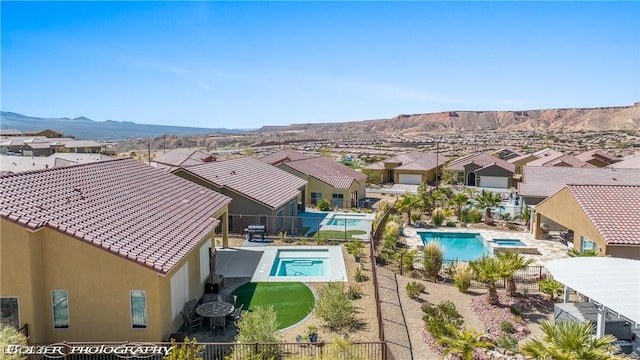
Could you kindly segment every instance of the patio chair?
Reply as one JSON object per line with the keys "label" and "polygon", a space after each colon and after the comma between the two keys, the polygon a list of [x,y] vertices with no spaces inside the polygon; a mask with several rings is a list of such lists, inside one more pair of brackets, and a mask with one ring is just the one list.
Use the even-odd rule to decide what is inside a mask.
{"label": "patio chair", "polygon": [[201,299],[201,303],[205,303],[212,302],[217,300],[217,294],[204,294]]}
{"label": "patio chair", "polygon": [[234,310],[231,314],[227,315],[227,320],[231,321],[236,322],[240,319],[241,315],[242,307],[243,309],[244,304],[241,304],[239,307]]}
{"label": "patio chair", "polygon": [[234,306],[235,307],[237,299],[237,295],[226,295],[224,299],[225,302],[233,304]]}
{"label": "patio chair", "polygon": [[200,317],[195,318],[191,318],[183,311],[179,313],[182,315],[186,329],[191,331],[199,329],[203,328],[202,327],[202,318]]}
{"label": "patio chair", "polygon": [[215,316],[211,318],[211,327],[213,328],[218,327],[222,327],[223,331],[226,331],[226,321],[225,316]]}
{"label": "patio chair", "polygon": [[196,309],[198,305],[198,303],[196,299],[192,299],[186,303],[186,307],[188,311],[189,317],[193,317],[197,316]]}

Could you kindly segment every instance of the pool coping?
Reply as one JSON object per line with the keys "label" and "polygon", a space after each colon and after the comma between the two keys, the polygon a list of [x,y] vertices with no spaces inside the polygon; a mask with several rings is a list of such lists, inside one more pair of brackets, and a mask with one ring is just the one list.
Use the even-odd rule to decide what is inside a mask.
{"label": "pool coping", "polygon": [[[271,246],[265,248],[263,254],[251,279],[251,282],[301,282],[305,283],[340,282],[347,282],[348,280],[346,269],[341,246]],[[316,251],[326,249],[328,252],[329,265],[326,270],[330,271],[330,275],[316,276],[270,276],[271,269],[275,258],[280,249],[299,251]]]}
{"label": "pool coping", "polygon": [[[428,232],[435,233],[449,233],[472,234],[479,236],[482,238],[484,248],[492,255],[496,255],[501,252],[512,251],[524,254],[535,255],[539,254],[538,249],[536,246],[529,245],[526,241],[518,238],[512,238],[508,240],[519,240],[524,246],[505,245],[501,245],[495,242],[494,239],[502,240],[508,238],[498,238],[489,234],[488,232],[474,231],[457,231],[453,229],[446,231],[442,231],[431,229],[421,229],[415,231],[416,235],[422,240],[420,233]],[[425,246],[417,244],[418,251]]]}

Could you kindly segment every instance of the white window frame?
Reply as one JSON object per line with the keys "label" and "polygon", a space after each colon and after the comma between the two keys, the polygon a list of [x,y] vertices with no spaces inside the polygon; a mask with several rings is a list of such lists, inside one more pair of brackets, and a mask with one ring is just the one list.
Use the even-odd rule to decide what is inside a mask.
{"label": "white window frame", "polygon": [[210,237],[203,245],[199,250],[200,258],[200,281],[202,282],[206,281],[210,274],[210,257],[209,255],[212,241]]}
{"label": "white window frame", "polygon": [[[582,236],[580,238],[580,252],[582,252],[586,250],[597,250],[598,248],[597,243],[594,241],[586,237]],[[585,246],[586,243],[590,243],[593,245],[592,246],[588,248],[586,247]]]}
{"label": "white window frame", "polygon": [[[51,290],[51,298],[52,320],[52,325],[54,330],[69,330],[70,328],[70,310],[69,297],[68,290],[60,289],[54,289],[56,290]],[[66,309],[67,315],[67,322],[66,327],[56,327],[55,309],[54,298],[54,293],[56,292],[65,292],[66,296],[67,305]]]}
{"label": "white window frame", "polygon": [[[20,319],[20,302],[18,297],[14,296],[2,296],[0,299],[16,299],[17,309],[17,323],[15,329],[18,330],[19,330],[21,322]],[[14,324],[10,324],[8,325],[12,325]]]}
{"label": "white window frame", "polygon": [[170,282],[171,288],[171,303],[172,319],[175,319],[180,316],[180,312],[181,312],[184,306],[189,299],[189,292],[188,263],[185,263],[171,278]]}
{"label": "white window frame", "polygon": [[[130,308],[130,317],[131,329],[134,330],[146,330],[148,327],[148,318],[147,305],[148,305],[147,301],[146,290],[130,290],[129,292]],[[134,318],[133,297],[133,293],[135,292],[142,292],[144,299],[144,316],[143,314],[144,322],[144,327],[138,327],[134,326]]]}

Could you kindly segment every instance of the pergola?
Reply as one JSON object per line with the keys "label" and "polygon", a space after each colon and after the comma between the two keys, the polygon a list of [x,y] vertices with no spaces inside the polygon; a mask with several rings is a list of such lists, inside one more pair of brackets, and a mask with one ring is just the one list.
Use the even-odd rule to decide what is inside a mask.
{"label": "pergola", "polygon": [[564,302],[568,302],[570,288],[585,296],[598,305],[598,310],[596,334],[598,338],[604,336],[606,313],[611,310],[630,322],[640,325],[640,261],[628,259],[604,257],[575,257],[555,260],[548,263],[546,267],[551,273],[554,279],[565,285]]}

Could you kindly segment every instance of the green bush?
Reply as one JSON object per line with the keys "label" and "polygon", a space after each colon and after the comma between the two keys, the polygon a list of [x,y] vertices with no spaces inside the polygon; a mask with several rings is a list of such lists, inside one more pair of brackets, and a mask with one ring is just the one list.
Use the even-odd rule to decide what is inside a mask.
{"label": "green bush", "polygon": [[427,276],[432,277],[435,281],[442,267],[444,251],[444,249],[441,245],[439,239],[434,239],[436,240],[431,241],[424,247],[423,252],[423,268],[425,271]]}
{"label": "green bush", "polygon": [[459,262],[455,265],[453,278],[455,284],[459,291],[464,293],[470,288],[473,275],[473,271],[471,267],[468,263],[464,262]]}
{"label": "green bush", "polygon": [[278,358],[280,355],[279,347],[275,344],[281,341],[278,329],[278,324],[276,314],[272,306],[266,308],[258,306],[251,311],[243,312],[243,315],[237,324],[238,332],[235,340],[238,342],[249,343],[271,343],[269,344],[251,348],[249,355],[251,359],[255,358],[260,359],[269,359],[273,357]]}
{"label": "green bush", "polygon": [[365,282],[369,280],[368,276],[367,276],[361,272],[363,271],[359,268],[357,268],[354,277],[357,282]]}
{"label": "green bush", "polygon": [[445,219],[445,215],[443,209],[441,208],[437,208],[433,210],[431,218],[432,218],[432,221],[435,226],[441,226]]}
{"label": "green bush", "polygon": [[446,223],[446,227],[457,227],[457,224],[453,221],[447,221]]}
{"label": "green bush", "polygon": [[347,291],[347,297],[351,300],[356,300],[361,298],[362,296],[362,294],[361,289],[359,285],[350,285],[348,290]]}
{"label": "green bush", "polygon": [[507,334],[503,334],[496,338],[496,345],[500,348],[502,348],[510,351],[515,352],[518,350],[518,340],[514,337],[511,335]]}
{"label": "green bush", "polygon": [[501,330],[505,333],[509,334],[513,334],[515,331],[514,324],[507,320],[503,320],[500,325]]}
{"label": "green bush", "polygon": [[482,212],[477,209],[472,209],[467,212],[466,217],[466,221],[469,222],[473,223],[477,223],[481,222],[483,216]]}
{"label": "green bush", "polygon": [[513,305],[511,306],[510,307],[510,311],[513,315],[520,316],[522,311],[520,307]]}
{"label": "green bush", "polygon": [[407,296],[411,299],[418,299],[421,293],[425,291],[425,287],[423,284],[413,281],[415,282],[411,282],[406,285],[406,290]]}
{"label": "green bush", "polygon": [[328,327],[333,330],[339,330],[351,327],[355,322],[355,308],[351,301],[347,296],[344,283],[334,282],[330,282],[321,287],[317,293],[318,297],[315,310],[315,316],[325,321]]}
{"label": "green bush", "polygon": [[27,346],[27,338],[13,327],[8,325],[0,324],[0,359],[7,360],[22,360],[28,358],[22,354],[11,354],[5,353],[6,346],[12,345]]}
{"label": "green bush", "polygon": [[325,199],[322,199],[318,201],[317,206],[320,211],[327,211],[331,210],[331,206],[329,202]]}
{"label": "green bush", "polygon": [[552,278],[547,278],[540,281],[539,284],[540,291],[550,296],[550,300],[555,300],[555,296],[561,294],[564,288],[562,284]]}
{"label": "green bush", "polygon": [[454,304],[450,301],[444,301],[436,306],[424,303],[426,304],[421,307],[425,313],[423,320],[425,324],[425,328],[430,332],[434,339],[438,340],[444,337],[451,337],[452,335],[449,325],[451,325],[455,328],[460,328],[464,322],[461,315],[457,310]]}

